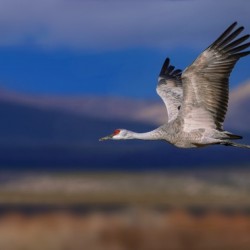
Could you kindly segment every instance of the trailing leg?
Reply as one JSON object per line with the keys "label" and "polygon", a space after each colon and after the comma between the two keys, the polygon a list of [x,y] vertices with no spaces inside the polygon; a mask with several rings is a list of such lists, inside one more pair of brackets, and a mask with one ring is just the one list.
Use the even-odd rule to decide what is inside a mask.
{"label": "trailing leg", "polygon": [[241,144],[229,141],[225,141],[220,143],[221,145],[230,146],[238,147],[242,148],[246,148],[250,149],[250,145]]}

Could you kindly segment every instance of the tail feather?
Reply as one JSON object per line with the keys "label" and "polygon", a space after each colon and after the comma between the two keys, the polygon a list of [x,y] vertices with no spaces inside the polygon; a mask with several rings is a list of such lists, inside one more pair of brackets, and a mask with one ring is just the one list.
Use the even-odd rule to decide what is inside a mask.
{"label": "tail feather", "polygon": [[234,140],[235,139],[241,139],[244,137],[237,135],[233,134],[229,132],[225,132],[225,133],[229,138]]}
{"label": "tail feather", "polygon": [[229,141],[227,141],[220,144],[227,146],[232,146],[242,148],[246,148],[250,149],[250,145],[236,143]]}

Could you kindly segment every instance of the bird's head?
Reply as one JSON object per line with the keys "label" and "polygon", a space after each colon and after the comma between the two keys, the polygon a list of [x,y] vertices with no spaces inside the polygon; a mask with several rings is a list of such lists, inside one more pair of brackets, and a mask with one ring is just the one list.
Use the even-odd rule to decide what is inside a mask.
{"label": "bird's head", "polygon": [[99,141],[110,140],[110,139],[113,140],[131,139],[131,132],[127,130],[123,129],[115,129],[113,133],[107,136],[100,138]]}

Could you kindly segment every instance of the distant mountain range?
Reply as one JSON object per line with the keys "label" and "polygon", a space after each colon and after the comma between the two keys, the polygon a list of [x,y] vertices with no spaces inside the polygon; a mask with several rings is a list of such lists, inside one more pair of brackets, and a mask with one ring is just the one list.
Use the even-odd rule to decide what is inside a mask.
{"label": "distant mountain range", "polygon": [[[150,130],[167,119],[166,111],[161,100],[137,100],[121,98],[101,97],[62,97],[24,95],[1,90],[0,95],[0,112],[1,116],[0,127],[0,167],[5,168],[49,168],[55,170],[59,168],[90,169],[107,169],[124,170],[133,169],[142,170],[156,168],[161,169],[175,167],[192,167],[225,166],[229,165],[234,166],[250,164],[250,151],[241,149],[218,146],[196,150],[192,149],[185,150],[176,148],[163,142],[129,141],[117,142],[119,141],[99,142],[98,138],[110,133],[116,128],[122,127],[137,131],[145,131]],[[250,83],[246,83],[233,91],[230,97],[230,105],[225,127],[235,133],[244,135],[245,143],[250,142],[249,114],[250,96]]]}
{"label": "distant mountain range", "polygon": [[113,120],[113,119],[137,121],[153,124],[163,123],[167,119],[165,107],[160,99],[156,100],[148,100],[142,99],[140,100],[121,97],[108,97],[86,96],[72,96],[74,97],[66,96],[31,95],[16,93],[2,89],[0,92],[0,100],[33,107],[41,109],[62,111],[74,114],[91,116],[92,117]]}
{"label": "distant mountain range", "polygon": [[[40,109],[46,110],[63,111],[71,114],[84,115],[95,118],[109,120],[115,119],[129,121],[137,121],[149,124],[157,125],[165,122],[167,118],[167,114],[163,103],[157,94],[155,100],[141,99],[132,99],[121,97],[108,97],[86,96],[61,96],[39,95],[31,95],[12,92],[4,89],[0,89],[0,100],[18,105],[23,105]],[[250,81],[242,84],[237,88],[230,92],[229,107],[225,123],[225,126],[229,126],[230,128],[243,130],[246,131],[250,131],[250,129],[248,125],[250,121],[249,110],[248,108],[250,103]]]}

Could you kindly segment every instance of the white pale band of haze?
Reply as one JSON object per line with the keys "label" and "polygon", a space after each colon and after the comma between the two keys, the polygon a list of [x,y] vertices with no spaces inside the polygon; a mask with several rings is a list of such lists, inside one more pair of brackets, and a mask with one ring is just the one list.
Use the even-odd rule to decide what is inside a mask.
{"label": "white pale band of haze", "polygon": [[235,1],[231,0],[170,1],[156,0],[119,1],[109,0],[105,1],[97,0],[86,1],[82,0],[0,0],[0,46],[10,46],[29,45],[47,48],[64,48],[86,50],[109,50],[140,47],[151,48],[170,48],[187,47],[202,48],[207,45],[208,40],[212,42],[214,38],[220,34],[224,29],[234,21],[239,21],[240,24],[245,25],[248,30],[250,29],[250,1],[246,0],[239,0]]}

